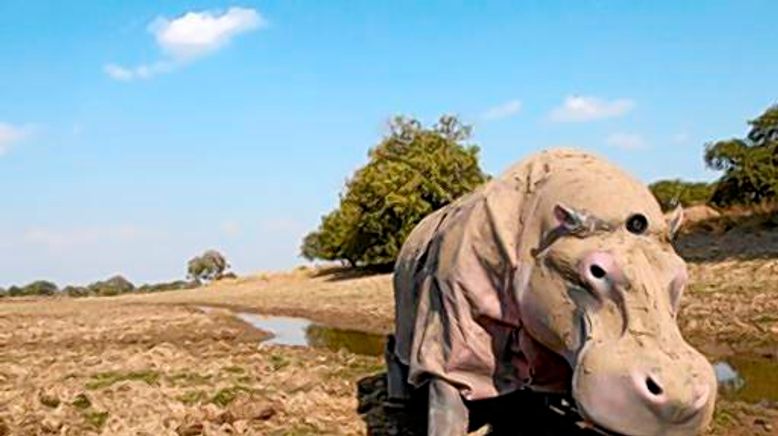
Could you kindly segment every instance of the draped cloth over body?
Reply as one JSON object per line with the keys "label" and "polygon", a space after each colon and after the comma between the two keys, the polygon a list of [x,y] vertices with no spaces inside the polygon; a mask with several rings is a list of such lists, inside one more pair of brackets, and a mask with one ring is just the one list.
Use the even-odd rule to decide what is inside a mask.
{"label": "draped cloth over body", "polygon": [[541,198],[546,205],[550,197],[570,198],[578,195],[575,191],[594,181],[629,177],[591,155],[573,150],[559,149],[537,154],[521,162],[479,189],[425,218],[411,234],[402,249],[395,268],[396,336],[395,356],[409,367],[409,382],[416,387],[422,384],[431,376],[438,377],[458,387],[465,398],[473,400],[495,397],[525,387],[537,390],[561,392],[568,390],[571,370],[566,361],[531,338],[522,328],[522,312],[517,299],[532,267],[532,250],[538,247],[544,229],[548,224],[548,211],[537,211]]}

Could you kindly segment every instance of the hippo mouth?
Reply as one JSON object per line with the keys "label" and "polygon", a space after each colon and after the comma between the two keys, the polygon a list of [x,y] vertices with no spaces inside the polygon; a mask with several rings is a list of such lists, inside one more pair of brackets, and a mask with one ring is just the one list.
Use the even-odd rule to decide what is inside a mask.
{"label": "hippo mouth", "polygon": [[570,395],[552,395],[548,394],[544,400],[547,406],[551,411],[560,416],[560,419],[569,422],[580,430],[582,434],[614,436],[624,436],[626,435],[609,430],[594,422],[584,417],[580,412],[576,406],[575,400]]}
{"label": "hippo mouth", "polygon": [[[640,353],[641,359],[629,359],[629,353],[636,352],[628,336],[615,342],[595,344],[589,341],[579,355],[573,375],[571,395],[574,399],[567,410],[578,414],[585,425],[589,425],[600,434],[681,435],[696,434],[709,423],[715,399],[715,381],[710,366],[702,355],[694,355],[687,344],[687,351],[678,345],[679,354],[686,351],[687,358],[660,360],[665,354],[653,352],[660,347],[647,348]],[[680,381],[666,374],[687,374]]]}

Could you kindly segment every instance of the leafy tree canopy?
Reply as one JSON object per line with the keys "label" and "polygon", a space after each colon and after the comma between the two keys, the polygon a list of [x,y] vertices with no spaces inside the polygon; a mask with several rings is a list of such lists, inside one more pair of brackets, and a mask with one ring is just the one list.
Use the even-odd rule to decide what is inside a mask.
{"label": "leafy tree canopy", "polygon": [[778,195],[778,105],[773,105],[756,119],[749,122],[750,129],[745,138],[737,138],[709,143],[705,150],[705,161],[708,167],[724,172],[712,195],[711,202],[720,206],[736,204],[754,204],[775,200]]}
{"label": "leafy tree canopy", "polygon": [[699,204],[706,204],[710,199],[715,188],[715,184],[703,182],[689,182],[677,179],[671,180],[660,180],[649,185],[649,188],[657,199],[664,211],[670,210],[679,205],[686,207]]}
{"label": "leafy tree canopy", "polygon": [[302,255],[308,259],[341,260],[353,265],[369,266],[393,264],[403,242],[413,228],[422,218],[482,184],[486,178],[478,163],[478,147],[468,143],[472,128],[463,124],[455,116],[442,116],[433,127],[425,127],[415,119],[398,116],[390,122],[388,135],[374,148],[369,151],[369,161],[347,181],[345,191],[341,196],[338,208],[323,217],[319,228],[305,237],[301,249]]}
{"label": "leafy tree canopy", "polygon": [[189,260],[187,266],[188,277],[198,282],[205,281],[210,281],[217,280],[222,277],[224,273],[229,267],[227,260],[221,253],[215,250],[208,250],[200,256],[195,257]]}
{"label": "leafy tree canopy", "polygon": [[13,287],[8,291],[15,293],[18,295],[24,295],[28,296],[37,295],[43,295],[47,296],[56,294],[58,291],[57,285],[52,282],[44,280],[38,280],[27,285],[20,289]]}
{"label": "leafy tree canopy", "polygon": [[[90,284],[87,288],[88,293],[92,295],[105,296],[117,295],[134,291],[135,287],[131,282],[121,275],[117,275],[106,280],[97,282]],[[78,289],[68,289],[69,294],[77,295],[81,291]]]}

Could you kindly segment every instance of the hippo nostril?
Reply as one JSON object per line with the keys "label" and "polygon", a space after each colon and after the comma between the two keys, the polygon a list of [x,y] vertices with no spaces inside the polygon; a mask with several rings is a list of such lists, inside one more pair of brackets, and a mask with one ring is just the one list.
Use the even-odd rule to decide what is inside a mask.
{"label": "hippo nostril", "polygon": [[657,396],[662,395],[663,391],[663,390],[652,377],[650,377],[650,376],[646,378],[646,386],[649,392],[654,395]]}
{"label": "hippo nostril", "polygon": [[598,265],[594,264],[590,266],[590,272],[593,277],[597,279],[601,279],[605,277],[606,275],[606,271],[601,267]]}

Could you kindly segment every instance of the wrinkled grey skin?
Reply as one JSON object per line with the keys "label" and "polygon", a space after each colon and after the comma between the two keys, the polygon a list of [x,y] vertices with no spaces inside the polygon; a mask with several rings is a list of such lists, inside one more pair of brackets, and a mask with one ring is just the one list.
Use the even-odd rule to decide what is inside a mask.
{"label": "wrinkled grey skin", "polygon": [[[711,422],[717,385],[710,363],[682,339],[676,320],[680,299],[687,280],[686,265],[669,244],[682,219],[679,213],[666,221],[652,195],[642,184],[601,159],[572,150],[555,150],[531,157],[491,183],[514,183],[522,193],[520,210],[531,212],[514,218],[522,220],[515,255],[502,260],[513,263],[513,282],[494,292],[509,292],[521,311],[520,329],[541,345],[564,359],[572,369],[571,392],[583,417],[603,429],[629,435],[686,435],[699,433]],[[468,415],[461,387],[452,384],[444,371],[429,376],[429,435],[466,434]],[[415,388],[407,383],[413,362],[395,350],[407,349],[410,345],[390,343],[387,352],[390,397],[406,398]],[[405,245],[419,248],[440,236],[429,222],[440,221],[440,213],[420,223]],[[423,272],[453,256],[432,260],[404,248],[397,265]],[[409,286],[405,277],[396,276],[395,290],[398,310],[415,310],[418,302],[408,306],[408,292],[416,298],[416,284]],[[517,428],[521,427],[521,411],[517,411]],[[406,336],[398,325],[398,339]],[[399,321],[409,314],[398,312]],[[412,265],[423,258],[424,265]],[[524,388],[534,389],[531,381]]]}

